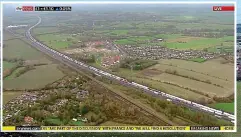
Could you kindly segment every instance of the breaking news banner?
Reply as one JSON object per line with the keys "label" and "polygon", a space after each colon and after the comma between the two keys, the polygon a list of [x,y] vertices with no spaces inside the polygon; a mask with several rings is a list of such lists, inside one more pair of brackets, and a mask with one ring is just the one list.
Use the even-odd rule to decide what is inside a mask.
{"label": "breaking news banner", "polygon": [[235,7],[233,6],[213,6],[213,11],[234,11],[235,9]]}
{"label": "breaking news banner", "polygon": [[174,130],[178,131],[189,130],[228,130],[234,130],[234,127],[232,126],[5,126],[7,127],[3,127],[3,131],[39,131],[37,130],[46,131],[56,131],[54,130],[61,131],[100,131],[98,130],[105,131],[142,131],[146,130],[153,131],[167,131]]}
{"label": "breaking news banner", "polygon": [[33,11],[71,11],[72,9],[72,7],[70,6],[56,6],[58,7],[54,6],[23,6],[21,7],[16,7],[16,9],[14,10],[18,11],[22,11],[26,12]]}

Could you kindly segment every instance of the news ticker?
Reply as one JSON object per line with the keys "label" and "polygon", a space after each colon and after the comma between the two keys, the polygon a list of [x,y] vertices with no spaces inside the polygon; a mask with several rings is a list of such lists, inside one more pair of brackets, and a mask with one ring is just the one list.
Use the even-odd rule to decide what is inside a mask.
{"label": "news ticker", "polygon": [[203,130],[210,130],[215,131],[219,130],[226,131],[233,131],[235,130],[234,126],[3,126],[3,131],[46,131],[89,131],[100,131],[98,130],[105,131],[119,131],[117,130],[124,131],[144,131],[142,130],[149,131],[167,131],[174,130],[179,131]]}
{"label": "news ticker", "polygon": [[17,6],[16,11],[71,11],[72,9],[72,7],[70,6],[24,6],[20,7],[18,7]]}
{"label": "news ticker", "polygon": [[[70,6],[23,6],[22,7],[18,7],[17,6],[16,11],[72,11],[72,7]],[[213,6],[212,9],[214,11],[233,11],[235,10],[235,6]]]}

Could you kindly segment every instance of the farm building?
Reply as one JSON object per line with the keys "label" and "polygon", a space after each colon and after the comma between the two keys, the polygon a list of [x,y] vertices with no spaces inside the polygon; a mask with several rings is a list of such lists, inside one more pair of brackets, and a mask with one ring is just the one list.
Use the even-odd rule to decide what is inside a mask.
{"label": "farm building", "polygon": [[32,117],[26,116],[24,119],[25,122],[28,123],[32,123],[33,119]]}
{"label": "farm building", "polygon": [[162,39],[157,39],[157,41],[162,42],[164,40]]}

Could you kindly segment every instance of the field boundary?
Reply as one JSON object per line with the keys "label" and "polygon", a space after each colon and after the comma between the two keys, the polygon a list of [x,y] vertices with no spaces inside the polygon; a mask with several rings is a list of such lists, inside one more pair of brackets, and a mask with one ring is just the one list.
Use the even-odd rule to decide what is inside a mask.
{"label": "field boundary", "polygon": [[192,70],[184,68],[183,68],[176,65],[172,65],[158,62],[160,63],[158,64],[169,66],[175,67],[185,70],[197,73],[207,76],[219,79],[225,81],[232,82],[227,79],[225,79],[218,77],[214,76],[204,73],[196,71],[191,69]]}

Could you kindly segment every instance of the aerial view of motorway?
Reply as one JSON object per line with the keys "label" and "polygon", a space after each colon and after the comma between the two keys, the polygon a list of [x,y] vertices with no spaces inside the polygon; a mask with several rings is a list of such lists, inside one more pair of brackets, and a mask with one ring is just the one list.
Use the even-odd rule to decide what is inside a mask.
{"label": "aerial view of motorway", "polygon": [[94,5],[82,4],[69,5],[73,10],[63,12],[59,11],[33,12],[16,11],[17,4],[4,4],[3,9],[3,110],[3,126],[35,126],[39,125],[46,126],[59,126],[63,125],[80,126],[145,126],[184,126],[191,125],[214,126],[233,126],[235,122],[234,104],[235,100],[234,72],[235,68],[234,61],[234,12],[214,12],[210,4],[195,4],[181,5],[175,4],[163,5],[159,4],[151,5],[127,5],[123,4],[115,5]]}

